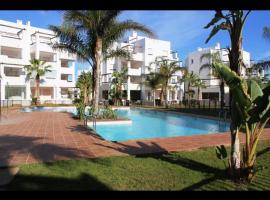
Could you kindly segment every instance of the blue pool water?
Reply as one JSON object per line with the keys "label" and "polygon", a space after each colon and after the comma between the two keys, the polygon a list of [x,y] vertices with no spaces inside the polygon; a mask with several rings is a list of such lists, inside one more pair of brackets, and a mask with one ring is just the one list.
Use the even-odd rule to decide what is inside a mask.
{"label": "blue pool water", "polygon": [[[229,124],[224,122],[219,122],[216,120],[212,120],[203,118],[195,117],[179,114],[168,113],[157,111],[153,111],[141,109],[132,109],[128,110],[116,110],[120,117],[131,119],[133,124],[115,125],[96,125],[96,132],[104,138],[104,139],[112,141],[121,141],[137,139],[157,138],[179,136],[186,136],[202,134],[206,134],[229,131]],[[76,114],[76,107],[29,107],[27,108],[23,108],[21,112],[67,112],[71,113]]]}
{"label": "blue pool water", "polygon": [[74,107],[26,107],[21,109],[22,112],[67,112],[71,113],[76,114],[76,108]]}
{"label": "blue pool water", "polygon": [[229,130],[229,124],[224,122],[219,122],[215,120],[212,120],[184,115],[168,113],[156,111],[151,111],[140,109],[132,109],[128,110],[117,110],[118,114],[122,117],[131,119],[133,124],[117,125],[96,125],[96,132],[101,135],[104,139],[114,141],[122,141],[136,139],[159,138],[165,137],[182,136],[186,136],[202,134],[207,134],[220,132],[224,132]]}

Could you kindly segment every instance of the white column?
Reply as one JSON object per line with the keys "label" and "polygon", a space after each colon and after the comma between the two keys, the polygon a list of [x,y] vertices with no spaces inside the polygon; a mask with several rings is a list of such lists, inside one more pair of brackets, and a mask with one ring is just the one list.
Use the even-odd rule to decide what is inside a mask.
{"label": "white column", "polygon": [[4,69],[3,65],[0,64],[0,74],[2,78],[1,79],[1,100],[4,100],[5,98],[5,80],[4,82],[5,78],[4,71],[3,67]]}
{"label": "white column", "polygon": [[131,101],[130,100],[130,76],[128,75],[130,75],[129,71],[131,66],[131,62],[129,61],[127,62],[128,72],[127,87],[127,100]]}
{"label": "white column", "polygon": [[167,90],[167,100],[170,101],[171,100],[170,97],[170,90]]}
{"label": "white column", "polygon": [[36,33],[36,44],[35,55],[35,59],[40,59],[40,53],[39,44],[40,42],[39,37],[39,33]]}
{"label": "white column", "polygon": [[31,87],[30,82],[29,80],[26,84],[26,98],[27,100],[31,100]]}

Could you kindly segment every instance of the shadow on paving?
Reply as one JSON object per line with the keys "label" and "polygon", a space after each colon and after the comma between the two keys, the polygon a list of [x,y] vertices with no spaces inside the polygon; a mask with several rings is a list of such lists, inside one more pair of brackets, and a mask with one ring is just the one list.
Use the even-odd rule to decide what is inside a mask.
{"label": "shadow on paving", "polygon": [[88,174],[82,173],[79,177],[75,179],[71,179],[58,177],[38,176],[28,175],[20,175],[22,174],[17,175],[11,184],[10,184],[5,188],[3,189],[10,190],[74,190],[110,190],[107,186]]}
{"label": "shadow on paving", "polygon": [[[8,134],[6,135],[0,135],[0,168],[4,169],[8,166],[17,166],[16,159],[21,159],[17,164],[25,164],[27,158],[34,159],[34,161],[43,162],[48,163],[45,165],[50,165],[52,161],[68,159],[78,159],[87,157],[91,157],[90,153],[86,151],[82,150],[78,150],[74,148],[70,148],[50,143],[42,143],[43,138],[39,137],[17,136],[13,136]],[[43,177],[31,177],[37,179]],[[15,159],[15,165],[13,161],[11,160]],[[29,180],[31,179],[26,179]]]}

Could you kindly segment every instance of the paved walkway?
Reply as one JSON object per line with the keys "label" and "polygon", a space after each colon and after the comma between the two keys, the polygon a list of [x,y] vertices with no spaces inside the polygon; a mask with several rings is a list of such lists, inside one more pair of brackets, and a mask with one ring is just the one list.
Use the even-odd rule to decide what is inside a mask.
{"label": "paved walkway", "polygon": [[[226,145],[230,145],[230,137],[229,133],[221,134],[215,134],[192,136],[188,136],[130,141],[115,143],[103,140],[99,136],[89,132],[83,127],[81,123],[73,119],[70,114],[66,113],[48,112],[42,112],[22,113],[14,109],[4,117],[0,123],[0,166],[12,166],[22,164],[41,162],[45,162],[68,159],[92,158],[110,156],[131,155],[160,152],[188,150],[194,149],[202,147],[213,146],[222,144]],[[270,129],[266,129],[261,139],[270,139]],[[242,142],[245,136],[241,135]]]}

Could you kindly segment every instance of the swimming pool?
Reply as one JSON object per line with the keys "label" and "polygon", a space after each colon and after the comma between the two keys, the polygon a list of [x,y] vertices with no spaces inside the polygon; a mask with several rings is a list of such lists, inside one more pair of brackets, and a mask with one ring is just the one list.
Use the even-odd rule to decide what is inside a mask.
{"label": "swimming pool", "polygon": [[229,131],[229,124],[225,122],[220,122],[216,120],[212,120],[203,118],[189,116],[180,114],[168,113],[164,112],[140,109],[132,109],[128,110],[117,110],[119,116],[131,119],[133,124],[119,125],[96,125],[96,132],[104,138],[104,139],[112,141],[121,141],[139,139],[158,138],[180,136],[186,136],[202,134],[206,134]]}
{"label": "swimming pool", "polygon": [[[221,122],[214,120],[196,117],[180,114],[176,114],[172,113],[141,109],[117,109],[117,113],[118,113],[120,117],[127,118],[132,120],[132,124],[118,124],[96,125],[96,132],[102,137],[107,140],[114,141],[122,141],[139,139],[158,138],[180,136],[186,136],[204,134],[208,134],[229,131],[229,123]],[[22,109],[22,112],[67,112],[71,113],[76,114],[76,107],[27,107]]]}
{"label": "swimming pool", "polygon": [[69,106],[63,107],[65,106],[61,107],[47,107],[39,106],[41,107],[36,107],[32,106],[34,107],[25,107],[20,110],[23,112],[67,112],[71,113],[76,114],[76,108],[72,106],[68,107]]}

